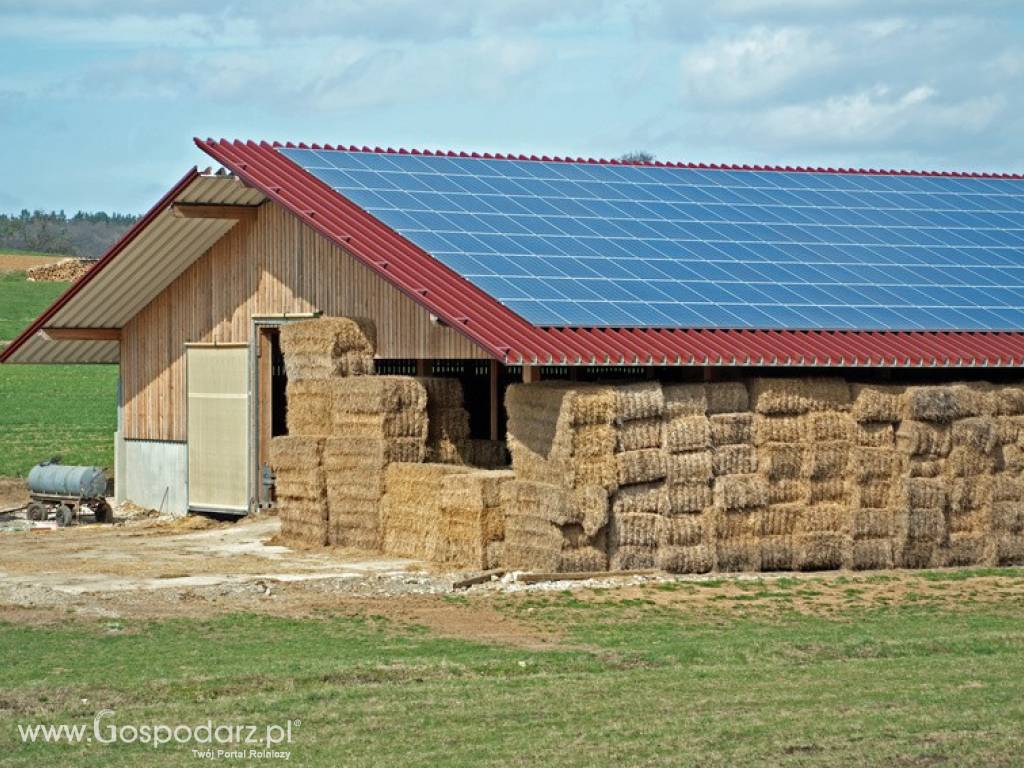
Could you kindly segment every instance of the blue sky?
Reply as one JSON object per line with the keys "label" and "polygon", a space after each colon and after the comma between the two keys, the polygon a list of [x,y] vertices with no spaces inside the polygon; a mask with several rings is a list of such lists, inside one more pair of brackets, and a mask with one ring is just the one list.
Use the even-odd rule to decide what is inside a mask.
{"label": "blue sky", "polygon": [[1019,2],[996,0],[710,0],[703,2],[568,0],[366,0],[212,2],[139,0],[0,0],[0,212],[34,207],[142,212],[192,165],[210,163],[192,144],[193,135],[608,157],[643,148],[666,160],[1021,171],[1024,118],[1024,12]]}

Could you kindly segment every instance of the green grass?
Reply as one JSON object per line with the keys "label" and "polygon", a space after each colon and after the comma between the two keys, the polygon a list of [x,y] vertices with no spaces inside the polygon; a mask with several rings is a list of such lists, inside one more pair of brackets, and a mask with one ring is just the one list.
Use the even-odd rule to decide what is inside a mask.
{"label": "green grass", "polygon": [[[22,476],[36,463],[55,455],[61,455],[65,463],[88,464],[110,467],[113,462],[113,434],[116,428],[116,366],[2,365],[0,369],[0,476]],[[0,340],[10,340],[42,311],[66,288],[67,284],[46,282],[34,283],[26,281],[23,273],[0,273]]]}
{"label": "green grass", "polygon": [[377,620],[336,617],[288,619],[241,615],[208,620],[173,620],[151,623],[84,620],[44,629],[0,624],[0,746],[6,765],[181,765],[193,759],[188,747],[22,745],[15,724],[38,722],[90,723],[97,709],[111,708],[118,724],[229,722],[264,724],[300,718],[290,762],[306,766],[676,766],[1019,765],[1024,716],[1024,624],[1015,601],[978,608],[942,609],[918,606],[845,608],[841,618],[791,612],[746,614],[749,603],[723,610],[616,597],[614,590],[589,599],[564,594],[493,599],[501,611],[563,631],[563,650],[530,651],[444,639]]}
{"label": "green grass", "polygon": [[31,282],[26,280],[24,272],[0,272],[0,342],[9,341],[13,339],[68,287],[68,283],[52,282]]}

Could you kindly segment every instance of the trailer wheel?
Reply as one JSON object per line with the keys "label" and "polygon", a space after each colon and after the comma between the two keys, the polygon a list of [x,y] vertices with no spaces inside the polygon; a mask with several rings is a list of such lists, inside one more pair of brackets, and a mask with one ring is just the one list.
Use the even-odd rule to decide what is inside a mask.
{"label": "trailer wheel", "polygon": [[74,510],[70,505],[62,504],[57,508],[57,521],[59,527],[67,527],[72,524],[74,517]]}
{"label": "trailer wheel", "polygon": [[42,521],[47,519],[50,510],[48,506],[38,501],[33,501],[28,506],[26,510],[26,518],[31,521]]}
{"label": "trailer wheel", "polygon": [[94,514],[95,522],[100,523],[109,524],[113,522],[113,512],[110,506],[106,501],[101,499],[90,505]]}

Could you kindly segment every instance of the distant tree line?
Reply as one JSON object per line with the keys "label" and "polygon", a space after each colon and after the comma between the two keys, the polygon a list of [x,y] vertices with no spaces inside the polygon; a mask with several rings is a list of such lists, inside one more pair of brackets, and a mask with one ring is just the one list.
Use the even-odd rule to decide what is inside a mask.
{"label": "distant tree line", "polygon": [[69,255],[84,258],[98,258],[125,232],[137,221],[138,216],[129,214],[79,211],[69,218],[63,211],[22,210],[20,214],[12,215],[0,214],[0,250],[6,249],[23,250]]}

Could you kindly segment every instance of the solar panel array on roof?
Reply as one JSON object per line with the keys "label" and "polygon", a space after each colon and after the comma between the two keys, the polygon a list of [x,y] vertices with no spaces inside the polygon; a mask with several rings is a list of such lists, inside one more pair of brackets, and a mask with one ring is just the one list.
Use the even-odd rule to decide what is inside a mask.
{"label": "solar panel array on roof", "polygon": [[1024,330],[1024,182],[1006,179],[896,175],[723,170],[473,158],[282,148],[280,152],[528,321],[538,326],[894,330]]}

